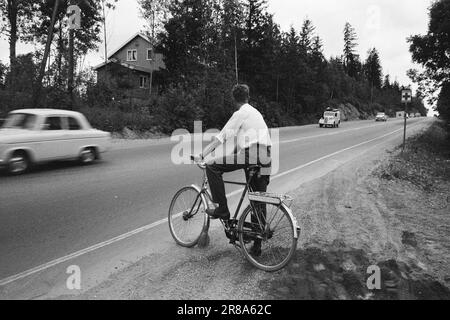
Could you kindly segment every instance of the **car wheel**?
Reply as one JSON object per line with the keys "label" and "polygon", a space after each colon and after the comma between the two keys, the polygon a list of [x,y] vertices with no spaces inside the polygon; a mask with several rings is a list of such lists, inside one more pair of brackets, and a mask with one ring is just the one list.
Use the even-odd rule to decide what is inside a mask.
{"label": "car wheel", "polygon": [[321,127],[319,128],[323,128],[323,125],[322,124],[318,125]]}
{"label": "car wheel", "polygon": [[83,150],[80,155],[80,162],[85,165],[93,163],[97,158],[96,153],[94,148],[87,148]]}
{"label": "car wheel", "polygon": [[8,172],[13,175],[19,175],[24,173],[28,170],[30,166],[30,162],[29,158],[25,152],[21,151],[16,151],[18,152],[14,152],[8,162]]}

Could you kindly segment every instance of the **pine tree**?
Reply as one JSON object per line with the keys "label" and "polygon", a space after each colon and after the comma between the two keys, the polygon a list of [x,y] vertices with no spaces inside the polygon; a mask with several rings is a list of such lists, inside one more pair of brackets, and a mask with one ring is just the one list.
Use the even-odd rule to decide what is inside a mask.
{"label": "pine tree", "polygon": [[299,44],[300,42],[301,53],[306,56],[308,54],[312,51],[313,38],[314,34],[315,28],[311,20],[307,19],[303,22],[302,28],[300,33],[300,37]]}
{"label": "pine tree", "polygon": [[388,74],[387,73],[384,79],[383,85],[383,89],[388,89],[388,90],[392,88],[391,82],[390,79],[390,75]]}
{"label": "pine tree", "polygon": [[365,71],[365,75],[371,87],[373,87],[379,89],[382,87],[382,67],[381,67],[379,54],[376,48],[372,48],[374,49],[369,50],[367,59],[364,66]]}
{"label": "pine tree", "polygon": [[344,52],[343,59],[344,67],[348,75],[354,78],[358,77],[361,70],[361,63],[359,59],[359,55],[356,52],[357,42],[357,37],[355,29],[351,25],[351,24],[347,22],[344,28]]}

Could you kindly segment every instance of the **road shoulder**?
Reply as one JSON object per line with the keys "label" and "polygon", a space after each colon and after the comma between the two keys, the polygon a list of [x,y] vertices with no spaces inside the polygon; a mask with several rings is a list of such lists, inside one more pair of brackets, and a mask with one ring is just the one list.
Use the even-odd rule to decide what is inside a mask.
{"label": "road shoulder", "polygon": [[[448,161],[421,154],[423,147],[410,142],[406,154],[400,155],[400,149],[377,155],[377,149],[355,161],[348,163],[324,178],[317,180],[298,189],[294,209],[303,227],[302,244],[293,263],[275,280],[263,286],[270,299],[450,299],[450,253],[448,199],[450,193],[449,168]],[[366,286],[374,266],[380,270],[380,289],[371,290]],[[432,168],[432,162],[441,168]]]}

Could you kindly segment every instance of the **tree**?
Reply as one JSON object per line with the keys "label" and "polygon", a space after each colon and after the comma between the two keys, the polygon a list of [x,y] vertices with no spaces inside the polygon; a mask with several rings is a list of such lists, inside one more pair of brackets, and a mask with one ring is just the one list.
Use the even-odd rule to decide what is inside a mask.
{"label": "tree", "polygon": [[107,30],[107,26],[106,22],[107,14],[108,10],[113,10],[116,8],[116,4],[119,0],[102,0],[101,3],[101,20],[103,27],[103,35],[104,47],[105,55],[104,59],[106,64],[108,61],[108,43],[107,38],[108,40]]}
{"label": "tree", "polygon": [[357,37],[355,29],[351,25],[351,24],[347,22],[344,28],[344,53],[343,57],[344,67],[348,75],[355,78],[359,75],[361,68],[361,63],[359,59],[359,55],[357,54],[355,49],[357,46]]}
{"label": "tree", "polygon": [[[57,71],[56,83],[59,87],[66,86],[67,92],[71,95],[75,85],[74,72],[76,69],[76,57],[84,55],[89,51],[99,47],[102,24],[102,3],[94,0],[42,0],[38,2],[35,19],[30,23],[27,40],[37,43],[45,44],[44,54],[42,56],[41,67],[35,88],[35,93],[33,96],[34,104],[39,104],[40,94],[43,79],[53,39],[57,38],[57,51],[56,55]],[[66,14],[68,7],[73,4],[78,5],[82,12],[81,29],[70,31],[66,21]],[[114,3],[114,0],[109,0],[105,3]]]}
{"label": "tree", "polygon": [[224,0],[221,16],[221,45],[223,49],[223,55],[219,65],[222,71],[228,70],[232,67],[234,71],[236,79],[236,82],[239,82],[239,65],[238,52],[240,52],[243,35],[243,23],[244,17],[242,4],[237,0]]}
{"label": "tree", "polygon": [[159,33],[163,32],[164,22],[167,21],[169,13],[169,0],[138,0],[139,4],[141,8],[141,13],[144,19],[149,22],[149,32],[150,38],[155,41]]}
{"label": "tree", "polygon": [[280,68],[279,71],[282,76],[282,87],[281,92],[286,103],[285,105],[286,111],[290,111],[295,104],[296,98],[296,87],[298,84],[299,73],[301,68],[300,49],[300,39],[296,31],[292,25],[290,31],[284,34],[281,50]]}
{"label": "tree", "polygon": [[211,64],[215,63],[214,59],[217,53],[217,40],[219,31],[216,25],[210,24],[213,19],[213,1],[182,0],[184,1],[175,1],[171,4],[170,9],[171,17],[165,25],[165,32],[160,35],[161,39],[160,47],[165,58],[165,62],[167,69],[171,75],[172,81],[179,83],[185,83],[204,73],[206,67]]}
{"label": "tree", "polygon": [[450,121],[449,114],[450,104],[447,104],[449,97],[448,83],[450,82],[450,0],[440,0],[435,2],[430,6],[429,15],[430,20],[428,33],[425,35],[417,35],[411,36],[408,40],[413,60],[424,67],[424,71],[410,70],[409,75],[413,81],[417,82],[423,93],[428,95],[432,103],[437,100],[432,96],[441,89],[439,96],[439,100],[436,109],[447,121]]}
{"label": "tree", "polygon": [[367,59],[364,66],[365,75],[369,83],[372,88],[381,89],[382,85],[382,69],[379,54],[376,48],[372,48],[374,49],[369,50]]}
{"label": "tree", "polygon": [[2,0],[0,3],[0,11],[2,18],[2,24],[0,28],[1,34],[6,34],[9,42],[9,49],[10,67],[12,76],[10,78],[10,86],[14,89],[15,83],[15,77],[16,57],[17,55],[16,50],[17,42],[24,34],[27,24],[32,21],[36,6],[36,2],[31,0]]}
{"label": "tree", "polygon": [[0,60],[0,88],[1,88],[5,85],[6,75],[7,68]]}
{"label": "tree", "polygon": [[299,42],[301,50],[301,54],[305,56],[311,52],[312,51],[313,37],[315,29],[315,28],[311,20],[307,19],[305,19],[303,23],[302,28],[300,34],[300,38]]}
{"label": "tree", "polygon": [[440,92],[439,97],[437,104],[437,108],[436,108],[442,118],[446,120],[449,125],[450,123],[450,82],[445,82],[442,86],[442,88]]}
{"label": "tree", "polygon": [[278,26],[273,20],[273,16],[267,12],[267,0],[247,0],[245,3],[244,17],[245,25],[243,31],[243,37],[241,49],[239,53],[240,67],[244,75],[241,79],[250,84],[256,92],[263,92],[269,88],[267,92],[272,94],[277,92],[271,88],[276,87],[277,77],[276,59],[281,49],[281,33]]}
{"label": "tree", "polygon": [[392,88],[390,77],[390,75],[388,74],[386,74],[384,79],[382,88],[386,90],[388,90]]}

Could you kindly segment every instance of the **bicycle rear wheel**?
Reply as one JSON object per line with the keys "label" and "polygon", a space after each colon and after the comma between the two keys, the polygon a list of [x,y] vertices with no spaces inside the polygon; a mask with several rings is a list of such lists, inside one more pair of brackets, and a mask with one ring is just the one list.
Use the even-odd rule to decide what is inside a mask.
{"label": "bicycle rear wheel", "polygon": [[253,205],[246,208],[239,221],[238,228],[239,238],[243,253],[248,261],[257,268],[267,272],[274,272],[283,268],[289,263],[297,248],[297,240],[295,237],[295,227],[291,217],[284,207],[266,203],[254,203]]}
{"label": "bicycle rear wheel", "polygon": [[199,191],[193,187],[185,187],[176,193],[172,201],[169,209],[168,220],[171,234],[176,242],[181,246],[189,248],[194,247],[198,242],[202,232],[209,222],[206,212],[206,205]]}

